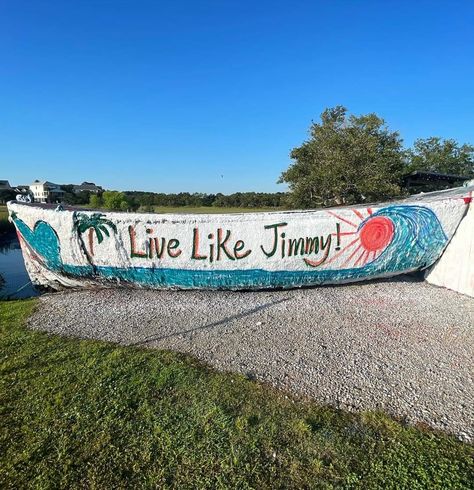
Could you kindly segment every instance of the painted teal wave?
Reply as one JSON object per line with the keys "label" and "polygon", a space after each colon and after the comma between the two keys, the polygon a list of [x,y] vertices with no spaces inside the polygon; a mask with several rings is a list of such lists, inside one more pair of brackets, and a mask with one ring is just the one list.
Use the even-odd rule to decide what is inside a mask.
{"label": "painted teal wave", "polygon": [[438,219],[431,209],[420,206],[400,206],[390,206],[379,210],[360,224],[359,229],[372,217],[381,216],[389,218],[394,223],[394,234],[390,243],[378,258],[365,266],[334,270],[313,269],[302,271],[270,271],[262,269],[240,270],[197,270],[144,267],[127,268],[104,266],[80,266],[61,263],[59,237],[51,226],[43,221],[38,221],[32,231],[21,219],[14,218],[15,224],[23,237],[37,254],[43,258],[48,268],[67,275],[116,282],[135,283],[143,286],[189,288],[242,288],[289,287],[299,286],[318,285],[330,282],[344,282],[411,271],[424,268],[432,264],[439,257],[447,243],[448,239]]}
{"label": "painted teal wave", "polygon": [[380,209],[362,222],[359,226],[358,231],[373,217],[382,216],[390,219],[394,225],[394,237],[382,253],[372,262],[362,268],[368,275],[393,272],[400,270],[413,270],[426,268],[434,263],[447,245],[448,239],[438,218],[432,210],[423,206],[411,205],[398,205]]}

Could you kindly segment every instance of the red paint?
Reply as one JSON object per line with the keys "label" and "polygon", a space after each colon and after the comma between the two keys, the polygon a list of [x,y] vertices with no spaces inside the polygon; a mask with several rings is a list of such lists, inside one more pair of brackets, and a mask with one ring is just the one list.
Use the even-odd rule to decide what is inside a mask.
{"label": "red paint", "polygon": [[89,244],[89,248],[91,256],[95,255],[94,254],[93,245],[93,234],[94,230],[91,226],[91,228],[89,228],[88,238]]}
{"label": "red paint", "polygon": [[331,211],[328,211],[326,212],[332,216],[333,216],[346,223],[355,228],[357,228],[357,225],[350,221],[335,213]]}
{"label": "red paint", "polygon": [[358,233],[355,231],[353,232],[343,232],[335,233],[331,233],[332,236],[336,236],[337,237],[338,235],[342,237],[343,236],[354,235]]}
{"label": "red paint", "polygon": [[199,260],[203,260],[207,259],[207,256],[199,254],[199,244],[200,240],[199,233],[199,229],[194,227],[193,232],[193,245],[191,258],[194,259]]}
{"label": "red paint", "polygon": [[362,246],[362,244],[360,242],[358,245],[351,254],[345,261],[343,264],[343,266],[347,265],[351,260],[357,253],[360,249]]}
{"label": "red paint", "polygon": [[385,248],[392,240],[394,233],[394,224],[389,218],[380,216],[369,219],[360,230],[360,240],[363,248],[367,251],[376,251]]}
{"label": "red paint", "polygon": [[317,267],[325,262],[327,258],[329,253],[330,247],[326,247],[324,254],[321,259],[317,260],[316,261],[305,258],[303,259],[306,264],[312,267]]}
{"label": "red paint", "polygon": [[359,237],[357,237],[346,246],[334,255],[325,263],[328,264],[332,262],[347,250],[356,243],[359,239]]}
{"label": "red paint", "polygon": [[354,264],[354,266],[356,266],[360,264],[362,267],[367,261],[367,259],[371,251],[363,250],[361,255],[358,258]]}
{"label": "red paint", "polygon": [[128,229],[130,238],[131,250],[130,256],[133,258],[134,257],[142,258],[147,257],[147,252],[143,251],[140,251],[136,250],[136,234],[134,226],[130,225]]}

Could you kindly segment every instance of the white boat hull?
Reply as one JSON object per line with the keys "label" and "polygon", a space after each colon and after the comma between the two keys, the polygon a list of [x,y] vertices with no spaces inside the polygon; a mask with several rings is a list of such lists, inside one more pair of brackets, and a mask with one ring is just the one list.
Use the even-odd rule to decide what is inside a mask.
{"label": "white boat hull", "polygon": [[73,210],[56,210],[48,206],[13,202],[8,203],[11,219],[16,226],[27,269],[34,284],[55,288],[118,284],[154,288],[245,289],[284,288],[349,282],[392,276],[429,267],[440,257],[466,213],[471,202],[472,188],[460,188],[414,197],[400,202],[357,207],[285,212],[203,215],[139,214]]}

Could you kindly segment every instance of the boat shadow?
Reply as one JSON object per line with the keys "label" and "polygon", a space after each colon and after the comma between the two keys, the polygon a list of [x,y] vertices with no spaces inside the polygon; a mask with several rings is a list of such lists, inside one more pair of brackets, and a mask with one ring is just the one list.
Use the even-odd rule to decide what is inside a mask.
{"label": "boat shadow", "polygon": [[145,346],[152,342],[165,340],[173,337],[195,333],[204,330],[206,330],[218,327],[246,317],[267,309],[279,304],[292,300],[292,297],[288,297],[276,300],[275,300],[256,307],[235,315],[228,316],[220,320],[187,330],[183,330],[165,335],[155,335],[136,342],[127,344],[130,346]]}

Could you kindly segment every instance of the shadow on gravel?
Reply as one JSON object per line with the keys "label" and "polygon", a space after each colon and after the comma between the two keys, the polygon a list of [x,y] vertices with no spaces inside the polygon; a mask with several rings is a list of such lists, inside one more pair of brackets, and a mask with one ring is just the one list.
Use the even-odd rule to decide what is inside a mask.
{"label": "shadow on gravel", "polygon": [[245,317],[269,308],[273,306],[293,299],[292,297],[288,297],[266,303],[241,313],[227,317],[221,320],[198,327],[186,330],[160,336],[153,336],[137,342],[129,344],[127,345],[136,346],[143,346],[154,341],[159,341],[181,335],[183,335],[217,327]]}

